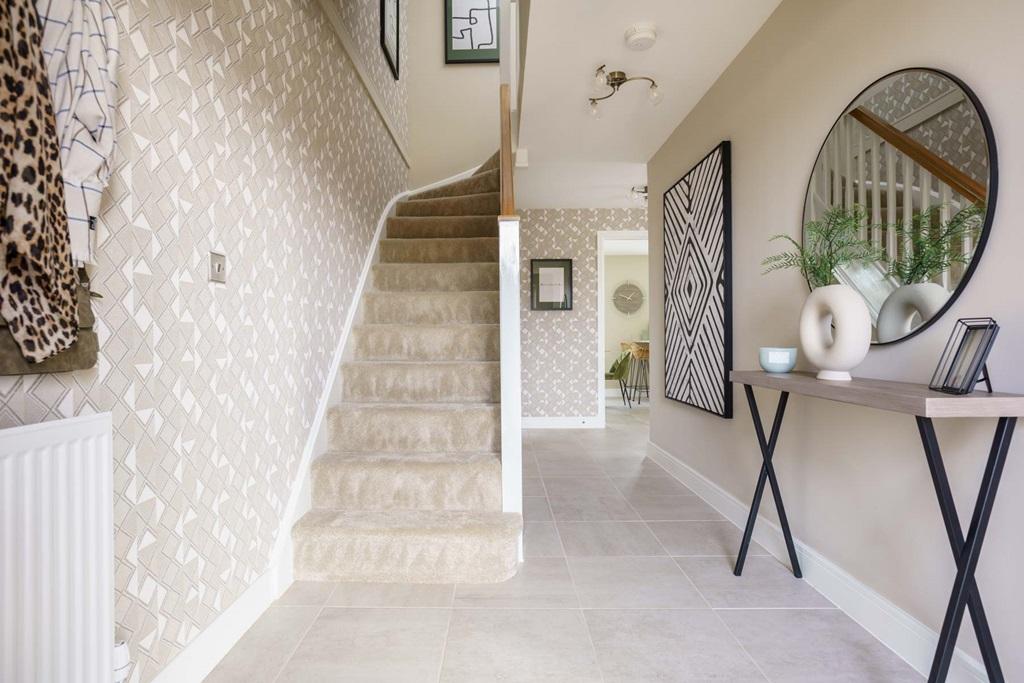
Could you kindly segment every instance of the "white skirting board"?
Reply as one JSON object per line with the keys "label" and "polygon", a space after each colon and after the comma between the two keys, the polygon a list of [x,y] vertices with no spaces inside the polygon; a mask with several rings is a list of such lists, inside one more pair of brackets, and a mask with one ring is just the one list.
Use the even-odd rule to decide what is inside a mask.
{"label": "white skirting board", "polygon": [[[807,545],[793,538],[805,581],[838,607],[918,671],[927,677],[938,640],[937,633]],[[740,501],[713,482],[653,442],[649,442],[651,458],[740,529],[745,526],[749,510],[749,501]],[[775,557],[788,566],[788,555],[781,530],[777,524],[761,515],[755,528],[754,539]],[[947,680],[951,683],[983,682],[988,680],[983,664],[959,649],[955,653]]]}
{"label": "white skirting board", "polygon": [[357,312],[372,269],[388,218],[393,212],[395,204],[411,195],[471,176],[479,166],[423,187],[401,193],[392,198],[383,210],[367,253],[346,317],[302,455],[299,467],[280,526],[267,571],[207,627],[158,674],[152,683],[198,683],[204,679],[270,605],[287,590],[293,582],[292,545],[291,528],[311,507],[310,476],[313,456],[325,442],[324,420],[334,397],[339,395],[340,369],[346,345],[356,321]]}
{"label": "white skirting board", "polygon": [[572,416],[538,417],[523,416],[522,423],[524,429],[571,429],[575,428],[586,429],[600,429],[605,427],[605,420],[603,415],[593,416]]}

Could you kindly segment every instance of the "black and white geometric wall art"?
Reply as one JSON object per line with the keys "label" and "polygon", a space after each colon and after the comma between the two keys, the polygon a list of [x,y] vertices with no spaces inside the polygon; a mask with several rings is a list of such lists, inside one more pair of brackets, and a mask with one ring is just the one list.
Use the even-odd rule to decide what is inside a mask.
{"label": "black and white geometric wall art", "polygon": [[733,417],[732,392],[729,374],[732,368],[730,141],[723,141],[664,194],[665,320],[665,397],[685,403],[728,419]]}
{"label": "black and white geometric wall art", "polygon": [[499,62],[499,37],[498,28],[499,0],[445,0],[445,64]]}
{"label": "black and white geometric wall art", "polygon": [[399,80],[400,46],[399,36],[400,32],[399,18],[400,12],[399,4],[400,0],[380,0],[380,44],[386,60],[395,80]]}

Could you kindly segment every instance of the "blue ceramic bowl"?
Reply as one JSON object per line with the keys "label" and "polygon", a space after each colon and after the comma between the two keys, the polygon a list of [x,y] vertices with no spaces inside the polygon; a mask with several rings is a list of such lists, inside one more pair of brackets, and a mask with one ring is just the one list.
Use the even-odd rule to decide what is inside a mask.
{"label": "blue ceramic bowl", "polygon": [[765,347],[759,348],[759,362],[762,369],[767,372],[781,374],[791,372],[795,366],[797,358],[797,348]]}

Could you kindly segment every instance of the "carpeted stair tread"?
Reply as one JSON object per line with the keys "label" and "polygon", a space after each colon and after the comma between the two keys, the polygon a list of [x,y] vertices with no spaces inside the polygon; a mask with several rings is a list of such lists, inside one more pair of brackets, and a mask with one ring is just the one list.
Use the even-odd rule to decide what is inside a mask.
{"label": "carpeted stair tread", "polygon": [[361,361],[345,363],[342,368],[343,378],[343,399],[348,402],[364,402],[495,403],[500,400],[500,363],[494,361],[480,362],[372,362]]}
{"label": "carpeted stair tread", "polygon": [[447,238],[383,239],[380,243],[380,254],[382,263],[446,263],[497,262],[499,245],[497,237],[475,237],[471,238]]}
{"label": "carpeted stair tread", "polygon": [[501,470],[500,455],[496,453],[333,453],[323,456],[314,463],[312,474],[312,500],[314,508],[330,508],[356,510],[488,510],[497,511],[501,509]]}
{"label": "carpeted stair tread", "polygon": [[499,287],[498,276],[499,272],[497,263],[448,263],[444,264],[404,263],[378,263],[373,266],[373,287],[378,291],[497,291]]}
{"label": "carpeted stair tread", "polygon": [[500,209],[500,194],[496,192],[492,192],[431,199],[407,200],[396,203],[396,215],[401,216],[471,216],[490,215],[497,216]]}
{"label": "carpeted stair tread", "polygon": [[348,452],[369,451],[431,452],[487,452],[500,450],[500,405],[483,403],[459,404],[346,403],[342,403],[328,411],[329,444],[332,450]]}
{"label": "carpeted stair tread", "polygon": [[361,325],[354,328],[353,333],[354,357],[363,360],[433,361],[440,360],[464,361],[487,360],[498,360],[500,356],[500,327],[496,324],[405,325],[399,324],[385,325]]}
{"label": "carpeted stair tread", "polygon": [[421,192],[411,196],[410,200],[428,199],[486,193],[498,192],[500,188],[499,170],[495,168],[490,170],[483,171],[462,179],[454,181],[446,185]]}
{"label": "carpeted stair tread", "polygon": [[294,563],[296,580],[327,581],[369,581],[403,583],[483,583],[504,581],[514,575],[518,567],[518,540],[522,527],[521,515],[489,511],[349,511],[315,508],[304,515],[293,527]]}
{"label": "carpeted stair tread", "polygon": [[387,219],[386,237],[390,239],[446,238],[469,237],[498,237],[497,217],[492,215],[483,216],[392,216]]}
{"label": "carpeted stair tread", "polygon": [[446,292],[399,292],[369,292],[364,294],[364,322],[370,324],[418,324],[431,325],[467,323],[499,324],[499,310],[498,291]]}

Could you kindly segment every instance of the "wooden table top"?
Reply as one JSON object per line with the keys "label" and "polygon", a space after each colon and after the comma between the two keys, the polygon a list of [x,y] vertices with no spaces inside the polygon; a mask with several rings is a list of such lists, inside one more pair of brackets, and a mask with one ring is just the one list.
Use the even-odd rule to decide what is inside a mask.
{"label": "wooden table top", "polygon": [[851,381],[834,381],[818,380],[813,373],[799,372],[772,374],[761,371],[732,371],[730,377],[733,382],[888,411],[932,418],[977,417],[1024,417],[1024,395],[1003,393],[990,394],[981,389],[969,395],[957,396],[931,390],[926,385],[867,378],[855,378]]}

